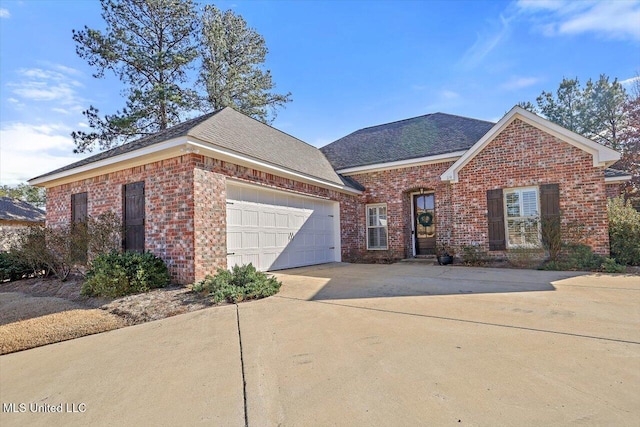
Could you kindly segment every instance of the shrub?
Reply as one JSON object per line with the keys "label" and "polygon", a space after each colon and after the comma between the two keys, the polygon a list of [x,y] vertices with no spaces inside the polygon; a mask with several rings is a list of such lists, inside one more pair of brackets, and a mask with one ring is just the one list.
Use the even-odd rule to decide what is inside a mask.
{"label": "shrub", "polygon": [[619,263],[625,265],[640,265],[640,213],[633,208],[630,203],[626,203],[621,196],[617,198],[610,199],[607,206],[608,210],[609,224],[610,248],[612,257]]}
{"label": "shrub", "polygon": [[591,247],[583,244],[565,244],[561,253],[557,260],[552,260],[545,264],[542,269],[547,270],[602,271],[610,273],[617,273],[625,271],[624,266],[617,264],[615,260],[593,253]]}
{"label": "shrub", "polygon": [[614,259],[610,258],[605,258],[605,259],[601,266],[600,270],[606,273],[624,273],[626,269],[625,270],[625,266],[618,264]]}
{"label": "shrub", "polygon": [[562,249],[563,240],[562,225],[560,216],[555,217],[542,219],[541,235],[544,248],[547,250],[550,261],[557,261]]}
{"label": "shrub", "polygon": [[544,252],[541,248],[533,247],[524,247],[520,248],[511,248],[507,253],[507,259],[512,266],[518,268],[536,268],[543,262],[544,256]]}
{"label": "shrub", "polygon": [[225,301],[236,303],[240,301],[252,299],[258,299],[270,296],[277,293],[282,284],[273,277],[268,277],[265,273],[257,271],[251,263],[243,266],[234,266],[231,272],[225,269],[219,268],[215,276],[206,276],[204,280],[195,283],[193,287],[194,291],[199,292],[205,291],[212,296],[214,301],[218,303]]}
{"label": "shrub", "polygon": [[490,258],[486,251],[482,250],[479,246],[473,245],[469,246],[462,246],[462,260],[465,265],[474,266],[481,266],[487,263],[490,259]]}
{"label": "shrub", "polygon": [[106,254],[100,254],[92,262],[86,276],[86,280],[82,286],[81,293],[86,296],[94,296],[115,297],[144,292],[154,288],[164,287],[169,284],[170,278],[166,264],[159,258],[150,253],[120,252],[113,251]]}
{"label": "shrub", "polygon": [[33,271],[28,264],[13,252],[0,252],[0,283],[6,280],[15,281],[28,276],[33,273]]}

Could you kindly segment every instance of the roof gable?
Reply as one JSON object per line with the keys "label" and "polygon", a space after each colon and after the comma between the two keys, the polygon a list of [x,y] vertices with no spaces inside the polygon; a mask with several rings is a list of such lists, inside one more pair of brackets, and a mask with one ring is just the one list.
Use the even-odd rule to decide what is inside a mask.
{"label": "roof gable", "polygon": [[490,122],[442,113],[435,113],[358,130],[320,149],[327,157],[335,169],[339,171],[362,166],[395,162],[411,159],[430,157],[467,150],[490,129],[494,124]]}
{"label": "roof gable", "polygon": [[492,141],[510,124],[515,120],[518,119],[532,126],[580,149],[592,155],[594,167],[603,167],[611,165],[620,159],[620,154],[616,151],[595,142],[526,110],[518,106],[515,106],[497,123],[461,157],[440,176],[443,181],[458,182],[458,172],[467,164]]}

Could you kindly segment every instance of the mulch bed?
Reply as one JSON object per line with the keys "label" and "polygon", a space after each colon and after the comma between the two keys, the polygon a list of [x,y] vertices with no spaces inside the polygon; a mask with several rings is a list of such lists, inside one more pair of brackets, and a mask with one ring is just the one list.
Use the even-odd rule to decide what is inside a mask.
{"label": "mulch bed", "polygon": [[192,291],[189,287],[175,286],[153,290],[146,293],[112,299],[100,298],[88,298],[79,294],[83,279],[79,276],[75,276],[64,282],[53,278],[38,278],[0,283],[0,354],[4,354],[131,325],[164,318],[210,307],[215,305],[210,298]]}

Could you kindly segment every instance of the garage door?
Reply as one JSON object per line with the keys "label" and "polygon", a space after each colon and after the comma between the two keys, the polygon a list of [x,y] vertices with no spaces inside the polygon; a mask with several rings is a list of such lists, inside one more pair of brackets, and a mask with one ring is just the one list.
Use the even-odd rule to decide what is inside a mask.
{"label": "garage door", "polygon": [[251,263],[261,271],[273,270],[339,261],[339,249],[337,244],[338,216],[338,203],[259,187],[232,183],[227,184],[227,267]]}

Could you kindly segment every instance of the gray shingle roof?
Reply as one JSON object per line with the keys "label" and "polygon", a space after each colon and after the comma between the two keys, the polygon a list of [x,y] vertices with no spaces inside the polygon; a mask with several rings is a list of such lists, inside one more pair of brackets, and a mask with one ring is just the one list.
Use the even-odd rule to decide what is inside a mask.
{"label": "gray shingle roof", "polygon": [[283,132],[244,115],[230,108],[224,108],[210,120],[204,121],[190,130],[188,135],[241,154],[298,172],[335,183],[342,184],[342,182],[328,161],[320,150],[306,143]]}
{"label": "gray shingle roof", "polygon": [[22,221],[31,222],[45,222],[45,211],[42,210],[26,202],[9,197],[0,197],[0,220]]}
{"label": "gray shingle roof", "polygon": [[493,127],[495,123],[442,113],[435,113],[422,116],[366,128],[354,132],[320,149],[329,160],[336,170],[373,164],[390,162],[415,158],[444,154],[468,149]]}
{"label": "gray shingle roof", "polygon": [[626,177],[631,176],[631,174],[627,172],[612,168],[606,168],[604,172],[605,178],[616,178],[620,177],[622,178]]}
{"label": "gray shingle roof", "polygon": [[35,178],[42,178],[119,155],[131,152],[178,137],[192,137],[248,157],[338,184],[343,183],[323,154],[316,148],[300,140],[227,107],[221,110],[198,117],[168,129],[87,158]]}
{"label": "gray shingle roof", "polygon": [[130,152],[175,138],[187,135],[190,129],[216,114],[218,112],[213,112],[184,122],[172,127],[156,133],[122,145],[111,149],[86,158],[42,175],[36,177],[31,179],[36,179],[66,171],[82,166],[112,157]]}

